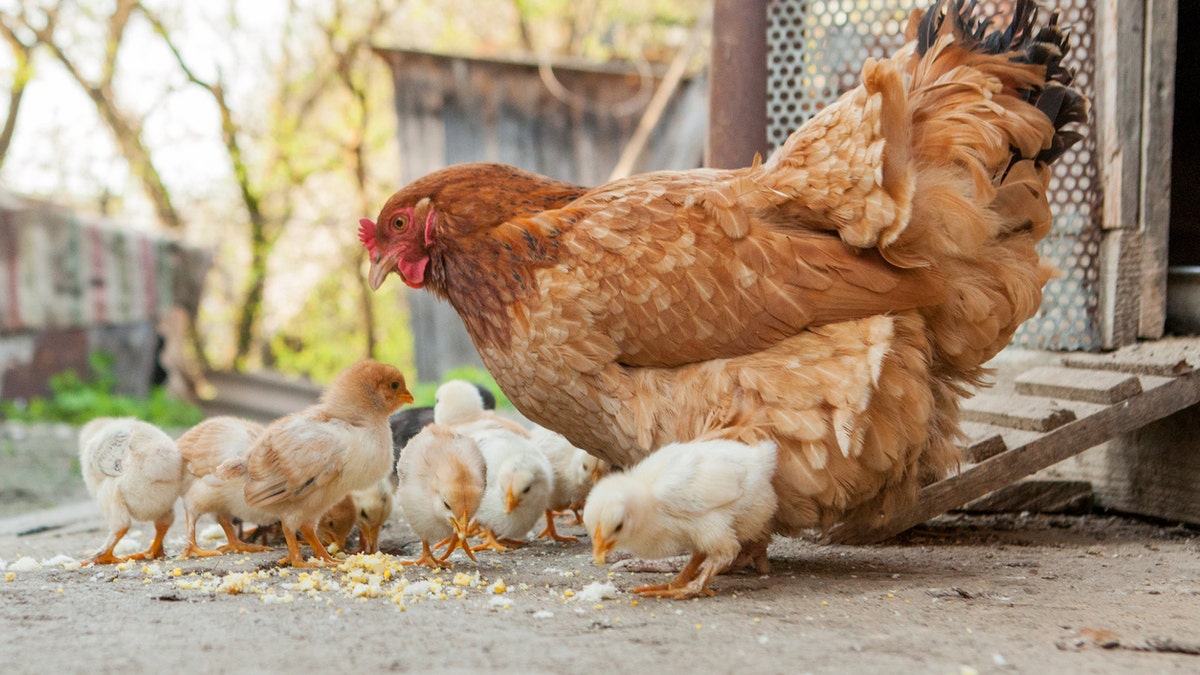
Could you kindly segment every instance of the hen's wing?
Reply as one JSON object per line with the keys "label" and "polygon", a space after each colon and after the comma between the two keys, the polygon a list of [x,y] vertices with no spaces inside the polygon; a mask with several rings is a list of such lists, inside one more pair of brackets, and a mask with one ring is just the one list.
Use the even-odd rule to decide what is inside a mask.
{"label": "hen's wing", "polygon": [[302,417],[295,417],[269,429],[250,452],[245,493],[247,504],[253,507],[260,507],[300,497],[310,491],[319,489],[336,479],[344,469],[345,436],[348,432],[341,421],[335,420],[316,421]]}
{"label": "hen's wing", "polygon": [[766,190],[746,177],[717,172],[643,174],[583,198],[558,214],[576,223],[563,237],[563,244],[580,264],[541,270],[538,283],[554,300],[545,309],[558,315],[540,325],[560,326],[565,340],[585,338],[594,342],[579,348],[580,360],[571,366],[585,373],[612,361],[631,366],[671,366],[750,353],[766,348],[808,327],[923,306],[940,301],[946,292],[940,276],[931,269],[902,269],[887,263],[877,251],[852,248],[832,233],[797,226],[786,232],[764,221],[756,191]]}

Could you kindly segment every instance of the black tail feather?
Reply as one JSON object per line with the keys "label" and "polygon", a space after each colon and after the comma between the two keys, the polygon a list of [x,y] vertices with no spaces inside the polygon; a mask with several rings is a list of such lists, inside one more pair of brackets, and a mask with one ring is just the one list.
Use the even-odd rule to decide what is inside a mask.
{"label": "black tail feather", "polygon": [[978,0],[937,0],[923,15],[918,26],[917,51],[922,57],[932,47],[949,20],[950,34],[965,48],[988,54],[1011,54],[1012,61],[1044,66],[1046,70],[1044,85],[1024,92],[1026,101],[1038,107],[1054,124],[1056,133],[1050,147],[1043,150],[1036,157],[1037,161],[1052,162],[1083,138],[1079,132],[1063,129],[1066,125],[1086,123],[1089,115],[1089,102],[1078,90],[1071,88],[1075,73],[1061,65],[1069,50],[1069,35],[1059,25],[1059,13],[1052,13],[1044,26],[1036,27],[1039,11],[1035,0],[1017,0],[1010,21],[1004,29],[987,32],[991,17],[979,16]]}

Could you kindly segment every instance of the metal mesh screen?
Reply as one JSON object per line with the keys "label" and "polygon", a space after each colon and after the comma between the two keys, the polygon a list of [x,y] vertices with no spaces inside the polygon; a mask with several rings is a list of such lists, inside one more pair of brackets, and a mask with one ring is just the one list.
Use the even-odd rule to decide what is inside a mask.
{"label": "metal mesh screen", "polygon": [[[910,11],[927,7],[932,0],[771,0],[768,6],[768,140],[772,148],[782,143],[789,133],[858,82],[861,64],[868,57],[885,57],[903,44],[903,32]],[[1040,312],[1018,330],[1013,344],[1040,349],[1096,349],[1100,347],[1099,323],[1100,191],[1094,133],[1090,127],[1081,130],[1086,138],[1054,164],[1049,192],[1054,222],[1050,235],[1040,244],[1040,252],[1062,271],[1063,276],[1047,283]],[[1065,64],[1076,71],[1076,84],[1090,100],[1094,100],[1094,0],[1057,0],[1061,24],[1071,30],[1071,50]],[[1012,1],[992,0],[980,3],[985,13],[1008,18]]]}

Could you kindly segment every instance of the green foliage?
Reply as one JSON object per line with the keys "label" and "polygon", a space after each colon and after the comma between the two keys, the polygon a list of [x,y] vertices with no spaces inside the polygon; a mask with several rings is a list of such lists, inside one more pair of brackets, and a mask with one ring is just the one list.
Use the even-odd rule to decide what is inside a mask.
{"label": "green foliage", "polygon": [[138,398],[114,393],[116,377],[113,371],[114,360],[111,355],[97,352],[88,355],[92,378],[84,380],[72,369],[50,377],[49,384],[52,393],[49,398],[35,397],[22,404],[10,400],[0,401],[0,418],[29,422],[63,422],[79,425],[97,417],[134,417],[161,427],[190,427],[203,419],[203,412],[189,403],[173,398],[161,387],[154,388],[148,398]]}
{"label": "green foliage", "polygon": [[[328,274],[306,299],[302,310],[271,338],[269,349],[273,368],[286,373],[305,375],[316,382],[326,384],[345,368],[366,356],[366,340],[360,305],[361,297],[356,290],[353,267],[347,266]],[[395,365],[406,374],[413,373],[413,338],[402,284],[391,283],[371,295],[377,325],[376,334],[378,338],[374,359]]]}

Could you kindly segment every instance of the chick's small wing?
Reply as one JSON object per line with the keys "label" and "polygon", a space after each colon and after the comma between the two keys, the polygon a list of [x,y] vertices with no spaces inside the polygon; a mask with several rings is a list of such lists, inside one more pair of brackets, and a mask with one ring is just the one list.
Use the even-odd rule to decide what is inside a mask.
{"label": "chick's small wing", "polygon": [[318,421],[302,417],[293,417],[269,429],[250,452],[248,463],[248,479],[245,492],[246,501],[251,506],[264,506],[303,496],[307,492],[322,488],[340,475],[344,467],[347,438],[351,432],[346,424],[337,420]]}
{"label": "chick's small wing", "polygon": [[677,518],[696,518],[724,507],[742,498],[744,494],[744,484],[748,471],[746,466],[725,456],[706,454],[689,447],[688,451],[676,454],[670,468],[662,472],[654,487],[654,495],[662,510]]}
{"label": "chick's small wing", "polygon": [[[554,315],[548,323],[579,343],[580,361],[602,365],[609,359],[626,365],[665,367],[756,352],[809,327],[921,306],[939,300],[945,292],[932,269],[901,269],[886,262],[876,250],[852,248],[821,224],[806,228],[800,223],[783,231],[769,219],[779,216],[777,208],[755,192],[767,189],[746,176],[703,170],[693,172],[646,174],[600,188],[563,209],[536,217],[554,217],[571,224],[561,239],[567,257],[575,263],[543,269],[538,283],[551,300],[542,305]],[[576,370],[589,371],[588,363],[575,363]]]}

